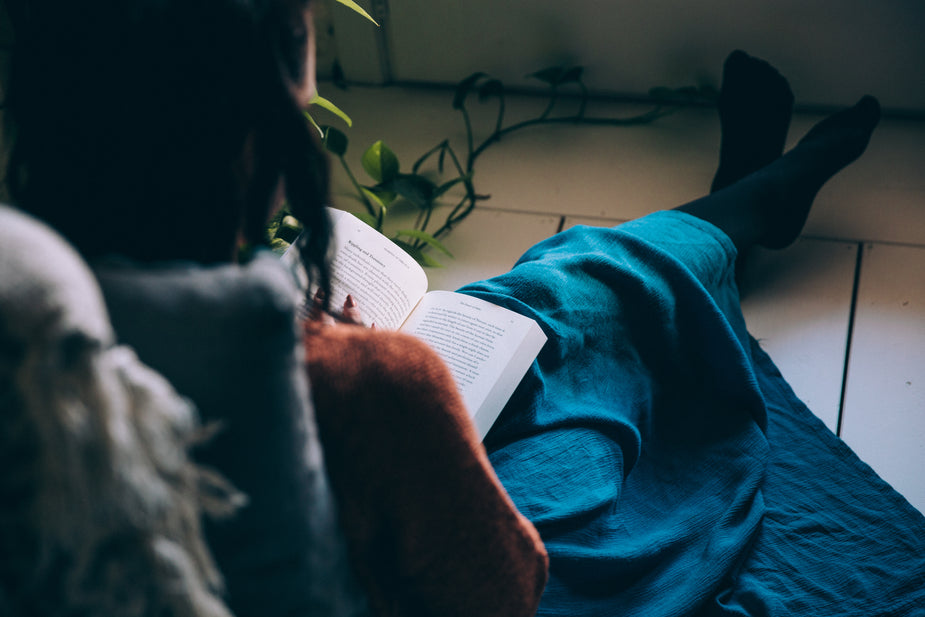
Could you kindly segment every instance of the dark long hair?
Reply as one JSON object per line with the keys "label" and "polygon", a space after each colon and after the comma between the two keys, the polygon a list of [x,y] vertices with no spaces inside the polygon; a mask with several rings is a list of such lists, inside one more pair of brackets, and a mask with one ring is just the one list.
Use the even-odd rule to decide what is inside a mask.
{"label": "dark long hair", "polygon": [[206,263],[230,260],[240,233],[250,245],[264,242],[264,227],[281,180],[290,208],[309,230],[302,255],[326,283],[325,255],[329,226],[322,206],[327,203],[328,163],[292,92],[292,84],[302,82],[307,36],[303,15],[309,0],[47,0],[35,6],[16,34],[8,108],[14,141],[7,176],[13,202],[59,229],[88,258],[114,253],[142,261],[188,259]]}

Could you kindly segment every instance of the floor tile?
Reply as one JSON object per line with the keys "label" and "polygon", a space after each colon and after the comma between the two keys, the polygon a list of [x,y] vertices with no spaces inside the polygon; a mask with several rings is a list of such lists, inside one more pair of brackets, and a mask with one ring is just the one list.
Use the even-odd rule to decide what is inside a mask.
{"label": "floor tile", "polygon": [[[925,121],[885,117],[877,127],[865,152],[860,158],[830,180],[818,194],[804,231],[805,235],[847,240],[925,245],[925,165]],[[790,133],[792,146],[822,115],[803,115],[796,116]]]}
{"label": "floor tile", "polygon": [[921,511],[925,513],[925,380],[925,248],[877,245],[865,245],[863,257],[842,424],[842,437],[859,455]]}
{"label": "floor tile", "polygon": [[563,231],[577,225],[583,225],[603,227],[606,226],[616,226],[630,219],[599,218],[595,217],[570,216],[566,216],[563,225]]}
{"label": "floor tile", "polygon": [[[559,213],[566,215],[630,219],[661,209],[671,208],[701,196],[708,190],[715,164],[718,123],[712,110],[687,109],[645,126],[590,127],[556,126],[529,129],[510,136],[487,152],[478,162],[477,172],[497,207],[520,210]],[[601,115],[625,115],[633,112],[610,104]]]}
{"label": "floor tile", "polygon": [[524,252],[534,244],[556,233],[561,217],[553,216],[503,212],[477,208],[471,215],[449,234],[444,243],[454,256],[454,260],[440,257],[447,267],[427,269],[430,289],[454,290],[465,284],[507,272]]}
{"label": "floor tile", "polygon": [[774,361],[797,395],[833,432],[837,431],[858,247],[854,243],[801,239],[788,249],[781,251],[756,250],[745,263],[742,278],[742,308],[749,331]]}

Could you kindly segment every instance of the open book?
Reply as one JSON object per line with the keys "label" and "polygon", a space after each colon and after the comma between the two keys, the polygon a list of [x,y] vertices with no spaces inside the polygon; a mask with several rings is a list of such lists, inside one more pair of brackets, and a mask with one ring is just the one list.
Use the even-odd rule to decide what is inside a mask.
{"label": "open book", "polygon": [[[546,341],[546,336],[535,321],[512,311],[466,295],[447,291],[427,291],[428,282],[425,271],[417,262],[384,236],[349,213],[329,208],[333,225],[331,273],[332,298],[343,299],[349,293],[357,300],[365,324],[405,332],[424,340],[439,354],[449,367],[481,438],[485,436]],[[309,299],[315,290],[309,290]]]}

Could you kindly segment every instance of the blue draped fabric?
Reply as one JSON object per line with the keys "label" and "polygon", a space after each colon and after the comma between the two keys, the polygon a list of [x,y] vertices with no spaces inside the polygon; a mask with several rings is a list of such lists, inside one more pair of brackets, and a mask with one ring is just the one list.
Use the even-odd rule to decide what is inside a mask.
{"label": "blue draped fabric", "polygon": [[[550,577],[539,615],[911,615],[925,605],[925,519],[864,465],[804,407],[745,329],[734,278],[736,251],[729,238],[712,225],[684,213],[668,210],[611,229],[576,226],[531,248],[508,274],[464,287],[461,291],[530,316],[538,321],[550,340],[484,442],[496,471],[518,508],[538,527],[550,554]],[[873,558],[870,569],[858,564]]]}

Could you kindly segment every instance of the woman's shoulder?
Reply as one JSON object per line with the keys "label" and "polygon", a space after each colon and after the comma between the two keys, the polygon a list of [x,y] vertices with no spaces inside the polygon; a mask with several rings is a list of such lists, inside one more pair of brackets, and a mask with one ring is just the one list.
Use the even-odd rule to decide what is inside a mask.
{"label": "woman's shoulder", "polygon": [[[368,329],[357,326],[339,325],[309,330],[306,336],[306,349],[309,378],[319,417],[328,409],[350,407],[354,409],[391,407],[390,413],[416,418],[420,422],[452,425],[455,432],[465,425],[467,434],[471,423],[448,367],[438,355],[423,341],[403,333]],[[435,414],[436,408],[444,411]]]}
{"label": "woman's shoulder", "polygon": [[99,260],[93,263],[95,273],[107,295],[120,302],[139,304],[172,313],[182,313],[189,316],[205,316],[213,321],[240,319],[251,320],[262,314],[275,314],[284,316],[291,321],[295,314],[298,292],[292,275],[277,257],[262,253],[245,265],[229,264],[204,265],[191,262],[169,262],[146,264],[111,258]]}
{"label": "woman's shoulder", "polygon": [[412,336],[398,332],[371,329],[350,325],[336,325],[327,327],[308,328],[306,335],[306,344],[309,364],[327,371],[373,372],[380,376],[397,373],[418,378],[422,375],[432,377],[446,369],[442,360],[426,343]]}

